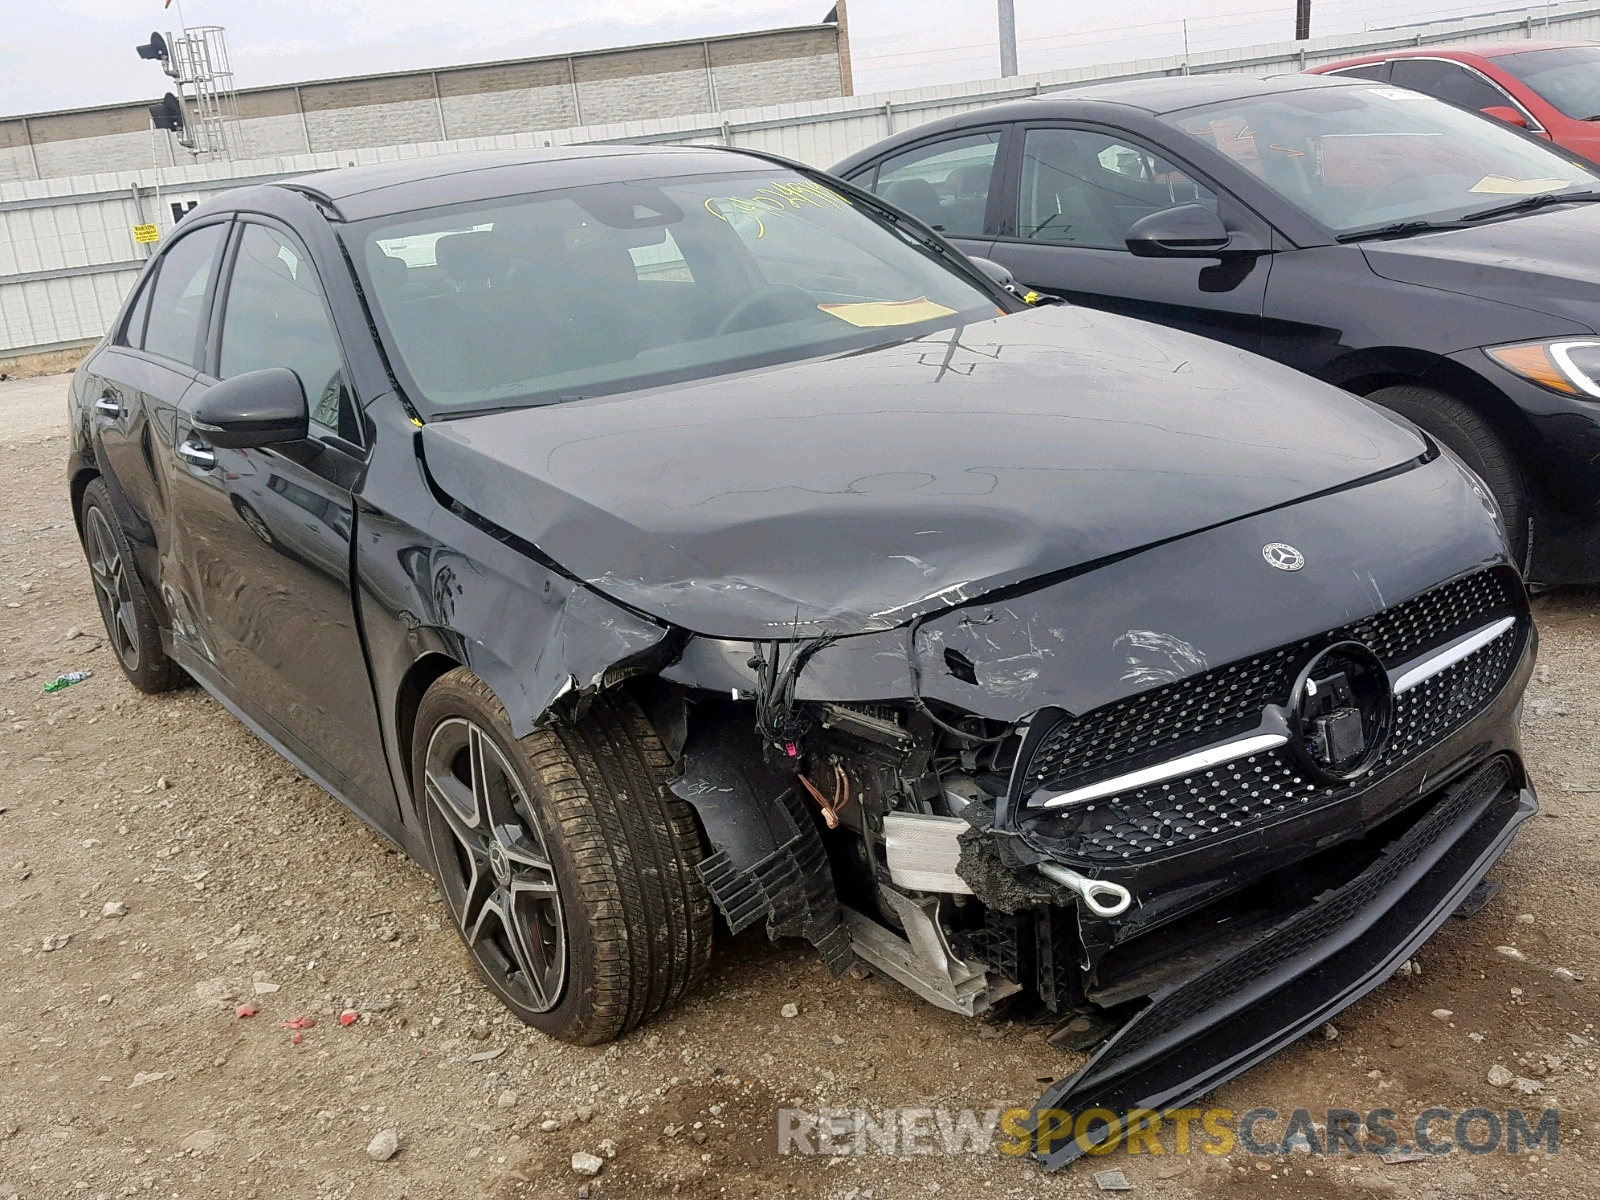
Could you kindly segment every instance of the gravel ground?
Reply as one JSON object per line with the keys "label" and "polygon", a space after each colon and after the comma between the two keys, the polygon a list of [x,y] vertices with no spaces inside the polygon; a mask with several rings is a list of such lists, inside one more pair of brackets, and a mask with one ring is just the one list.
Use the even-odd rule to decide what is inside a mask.
{"label": "gravel ground", "polygon": [[[1478,917],[1448,922],[1405,972],[1338,1019],[1338,1036],[1313,1035],[1221,1090],[1212,1101],[1233,1111],[1393,1107],[1406,1125],[1424,1107],[1561,1109],[1559,1154],[1461,1156],[1390,1165],[1375,1158],[1179,1154],[1120,1154],[1049,1177],[1005,1154],[805,1158],[775,1154],[778,1106],[1000,1108],[1026,1103],[1082,1060],[1047,1047],[1038,1028],[985,1028],[936,1011],[875,977],[830,979],[804,944],[768,945],[758,930],[721,944],[710,979],[677,1010],[610,1048],[564,1047],[509,1021],[474,978],[427,875],[249,734],[198,688],[146,698],[126,685],[105,647],[65,491],[64,376],[0,384],[0,648],[0,1197],[465,1197],[814,1196],[853,1200],[957,1194],[1013,1198],[1100,1194],[1094,1171],[1119,1168],[1138,1194],[1153,1196],[1593,1196],[1600,1024],[1594,913],[1600,906],[1596,659],[1600,646],[1600,591],[1563,590],[1535,602],[1544,645],[1524,731],[1544,807],[1494,873],[1505,891]],[[41,690],[59,672],[88,669],[93,678],[54,695]],[[601,1154],[604,1168],[590,1181],[571,1172],[575,1152]],[[367,1148],[385,1130],[398,1134],[398,1152],[379,1163]],[[1487,1080],[1496,1065],[1524,1081],[1496,1088]]]}

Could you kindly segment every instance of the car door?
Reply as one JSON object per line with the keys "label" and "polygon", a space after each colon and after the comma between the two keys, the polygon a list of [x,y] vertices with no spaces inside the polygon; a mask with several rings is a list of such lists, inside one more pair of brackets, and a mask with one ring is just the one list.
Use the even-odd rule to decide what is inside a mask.
{"label": "car door", "polygon": [[[1080,304],[1147,319],[1254,350],[1259,346],[1262,305],[1270,263],[1271,229],[1254,213],[1134,137],[1118,130],[1051,123],[1022,125],[1013,133],[1004,179],[1004,211],[988,256],[1010,269],[1019,282]],[[1259,247],[1264,253],[1221,260],[1134,257],[1124,242],[1130,227],[1147,214],[1192,203],[1213,209],[1240,243]]]}
{"label": "car door", "polygon": [[970,255],[987,256],[992,239],[996,172],[1003,160],[1004,126],[942,134],[916,144],[853,174],[849,179],[928,224]]}
{"label": "car door", "polygon": [[162,557],[166,544],[168,502],[165,493],[165,459],[171,454],[175,411],[195,379],[203,322],[227,226],[226,219],[190,230],[169,244],[142,282],[115,337],[90,360],[87,369],[93,415],[95,459],[119,509],[119,516],[133,546],[136,567],[154,595],[162,590]]}
{"label": "car door", "polygon": [[[287,228],[253,218],[240,220],[218,296],[204,367],[179,416],[173,505],[186,607],[193,615],[193,632],[176,643],[182,657],[299,760],[383,824],[398,820],[398,807],[386,765],[367,665],[351,594],[351,542],[355,521],[353,492],[366,462],[359,419],[346,382],[350,377],[318,274],[303,245]],[[192,412],[207,390],[222,379],[273,366],[293,369],[307,393],[311,419],[308,438],[254,450],[213,446],[193,427]]]}

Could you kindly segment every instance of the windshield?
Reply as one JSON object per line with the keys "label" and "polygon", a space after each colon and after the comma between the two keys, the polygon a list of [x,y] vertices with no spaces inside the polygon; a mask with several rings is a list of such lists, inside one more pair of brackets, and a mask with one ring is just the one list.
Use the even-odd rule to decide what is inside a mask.
{"label": "windshield", "polygon": [[1225,154],[1314,219],[1339,234],[1410,221],[1450,221],[1519,197],[1600,185],[1600,176],[1497,122],[1405,89],[1375,85],[1303,90],[1237,100],[1169,115],[1166,120],[1189,136]]}
{"label": "windshield", "polygon": [[775,168],[764,172],[645,180],[568,189],[373,223],[362,229],[364,265],[391,354],[402,366],[422,408],[454,412],[543,403],[652,386],[894,341],[1002,313],[994,298],[914,234],[807,177]]}
{"label": "windshield", "polygon": [[1513,53],[1495,58],[1493,63],[1524,83],[1534,92],[1567,116],[1584,120],[1600,120],[1600,46],[1584,45]]}

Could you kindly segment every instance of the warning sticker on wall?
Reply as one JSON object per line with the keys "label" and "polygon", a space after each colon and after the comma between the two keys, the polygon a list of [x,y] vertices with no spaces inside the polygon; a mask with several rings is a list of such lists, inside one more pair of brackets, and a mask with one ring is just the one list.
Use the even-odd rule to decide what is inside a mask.
{"label": "warning sticker on wall", "polygon": [[157,242],[160,238],[158,225],[151,223],[133,225],[133,233],[135,241],[140,244]]}

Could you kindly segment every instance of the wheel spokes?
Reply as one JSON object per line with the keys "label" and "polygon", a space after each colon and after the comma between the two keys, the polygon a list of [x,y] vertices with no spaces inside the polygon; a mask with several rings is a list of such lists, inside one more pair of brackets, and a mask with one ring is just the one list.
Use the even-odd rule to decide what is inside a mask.
{"label": "wheel spokes", "polygon": [[510,865],[513,888],[547,894],[555,894],[557,890],[553,865],[543,847],[535,847],[518,826],[501,826],[496,831]]}
{"label": "wheel spokes", "polygon": [[92,581],[112,648],[131,669],[137,662],[138,642],[136,618],[133,609],[131,591],[120,552],[104,517],[97,508],[90,508],[87,525],[88,543],[87,548]]}
{"label": "wheel spokes", "polygon": [[473,788],[470,784],[463,784],[449,769],[437,770],[430,762],[425,771],[425,788],[455,832],[458,838],[464,838],[473,832],[481,832],[481,821]]}
{"label": "wheel spokes", "polygon": [[[543,1010],[550,1007],[553,999],[550,988],[552,973],[544,947],[537,938],[530,942],[519,919],[518,906],[507,888],[496,888],[486,901],[468,936],[469,944],[481,950],[492,952],[502,963],[508,985],[527,991],[532,1008]],[[539,943],[540,954],[535,954],[534,943]],[[554,981],[559,985],[559,974]]]}
{"label": "wheel spokes", "polygon": [[554,866],[521,785],[496,742],[473,722],[453,717],[436,727],[425,756],[424,791],[429,812],[438,818],[433,836],[443,883],[464,938],[486,970],[527,1007],[545,1012],[559,1000],[565,973],[564,925]]}

